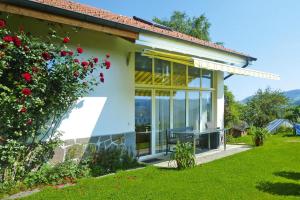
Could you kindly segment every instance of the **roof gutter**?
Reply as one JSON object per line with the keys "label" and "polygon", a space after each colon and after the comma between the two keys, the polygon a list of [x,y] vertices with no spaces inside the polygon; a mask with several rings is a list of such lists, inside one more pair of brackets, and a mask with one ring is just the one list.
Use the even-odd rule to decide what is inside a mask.
{"label": "roof gutter", "polygon": [[[7,0],[3,0],[1,1],[5,3],[27,8],[40,11],[58,15],[68,17],[70,17],[78,20],[90,22],[95,24],[108,26],[111,27],[125,30],[139,33],[140,32],[155,34],[161,35],[161,34],[142,29],[112,21],[99,18],[85,14],[68,10],[36,2],[35,2],[31,0],[13,0],[15,1]],[[249,60],[254,61],[258,59],[255,59],[257,58],[244,56],[245,57]],[[214,49],[213,47],[205,46],[205,47]],[[188,42],[190,41],[183,40],[183,41]],[[243,56],[239,54],[235,55],[241,56]],[[236,53],[232,52],[230,53],[234,54]],[[165,35],[164,35],[162,36],[169,37]]]}

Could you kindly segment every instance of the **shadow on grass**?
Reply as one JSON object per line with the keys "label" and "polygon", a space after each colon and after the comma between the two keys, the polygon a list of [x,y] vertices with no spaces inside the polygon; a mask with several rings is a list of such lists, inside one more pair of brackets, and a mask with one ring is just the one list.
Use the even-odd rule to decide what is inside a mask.
{"label": "shadow on grass", "polygon": [[275,172],[274,175],[289,179],[298,181],[299,179],[300,181],[300,173],[298,172],[297,172],[282,171],[278,172]]}
{"label": "shadow on grass", "polygon": [[265,182],[261,182],[255,187],[260,191],[275,195],[292,196],[300,196],[300,186],[299,184],[291,183],[279,183]]}

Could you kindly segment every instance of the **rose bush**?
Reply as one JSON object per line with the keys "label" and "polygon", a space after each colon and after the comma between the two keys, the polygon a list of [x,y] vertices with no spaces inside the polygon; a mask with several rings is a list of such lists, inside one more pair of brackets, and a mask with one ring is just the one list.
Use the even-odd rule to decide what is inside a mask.
{"label": "rose bush", "polygon": [[54,149],[60,144],[59,135],[57,129],[64,116],[74,105],[79,98],[87,94],[96,85],[104,81],[104,73],[95,76],[93,72],[110,68],[109,54],[104,58],[102,62],[98,62],[98,58],[92,57],[88,59],[83,59],[82,55],[84,51],[83,47],[78,47],[74,53],[67,45],[72,40],[67,36],[62,38],[58,36],[55,31],[50,30],[49,37],[40,38],[24,32],[23,28],[19,31],[15,32],[11,31],[5,20],[0,19],[0,108],[1,112],[0,119],[0,182],[5,183],[11,181],[22,180],[30,172],[34,169],[37,169],[50,159],[54,153]]}

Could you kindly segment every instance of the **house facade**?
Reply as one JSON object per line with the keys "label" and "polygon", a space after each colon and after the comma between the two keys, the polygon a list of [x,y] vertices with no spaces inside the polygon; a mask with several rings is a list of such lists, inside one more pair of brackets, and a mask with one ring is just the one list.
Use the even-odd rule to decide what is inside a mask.
{"label": "house facade", "polygon": [[[254,57],[228,49],[210,42],[203,41],[136,17],[127,17],[119,15],[100,9],[65,0],[18,0],[14,1],[1,1],[0,8],[2,15],[10,14],[8,21],[16,29],[21,25],[25,27],[25,31],[29,31],[33,34],[46,37],[49,26],[55,28],[60,35],[68,35],[71,39],[70,45],[75,49],[78,45],[83,48],[87,57],[104,55],[110,53],[112,66],[110,70],[105,73],[105,84],[98,86],[87,96],[79,99],[75,107],[62,122],[59,129],[63,134],[64,145],[58,149],[54,159],[62,161],[69,147],[75,144],[86,144],[91,143],[100,148],[108,148],[112,146],[122,146],[130,150],[140,158],[145,159],[159,155],[165,152],[166,144],[166,129],[171,128],[191,127],[196,130],[204,130],[210,128],[224,128],[224,78],[229,74],[233,74],[272,79],[280,79],[277,75],[245,68],[250,62],[257,60]],[[222,133],[218,139],[221,145],[223,141]],[[99,74],[96,69],[95,75]]]}

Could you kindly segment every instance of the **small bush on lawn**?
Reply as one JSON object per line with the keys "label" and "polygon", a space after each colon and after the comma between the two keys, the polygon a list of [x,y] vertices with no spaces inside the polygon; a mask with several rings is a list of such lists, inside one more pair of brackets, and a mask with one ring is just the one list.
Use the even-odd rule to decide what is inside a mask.
{"label": "small bush on lawn", "polygon": [[93,176],[98,176],[106,174],[115,172],[118,170],[124,170],[137,167],[140,166],[140,165],[135,157],[128,151],[118,147],[112,147],[105,149],[101,149],[93,153],[92,154],[86,162],[88,163],[91,170],[92,177]]}
{"label": "small bush on lawn", "polygon": [[266,129],[252,126],[251,128],[250,126],[249,134],[252,135],[253,141],[255,146],[261,146],[263,145],[266,138],[269,134],[269,133]]}
{"label": "small bush on lawn", "polygon": [[73,183],[76,179],[89,176],[90,172],[90,170],[87,165],[82,165],[70,160],[66,161],[58,164],[54,166],[47,164],[43,165],[38,171],[32,172],[28,175],[24,181],[24,184],[29,187],[32,187],[42,185],[55,185],[67,183]]}
{"label": "small bush on lawn", "polygon": [[175,150],[171,155],[171,159],[176,161],[177,167],[177,169],[181,170],[182,169],[191,168],[195,166],[195,159],[193,147],[191,143],[187,142],[188,143],[183,143],[177,142],[175,149]]}

